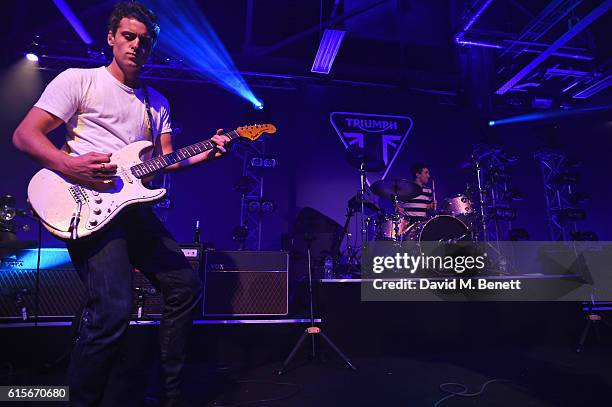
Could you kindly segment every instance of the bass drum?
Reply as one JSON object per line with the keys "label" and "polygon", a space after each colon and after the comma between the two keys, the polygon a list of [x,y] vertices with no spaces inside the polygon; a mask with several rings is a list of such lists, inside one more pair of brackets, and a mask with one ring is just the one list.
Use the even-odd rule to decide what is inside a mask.
{"label": "bass drum", "polygon": [[405,241],[424,242],[426,241],[441,242],[456,240],[467,240],[469,233],[468,227],[461,221],[454,217],[446,215],[439,215],[427,220],[419,221],[409,226],[406,235]]}

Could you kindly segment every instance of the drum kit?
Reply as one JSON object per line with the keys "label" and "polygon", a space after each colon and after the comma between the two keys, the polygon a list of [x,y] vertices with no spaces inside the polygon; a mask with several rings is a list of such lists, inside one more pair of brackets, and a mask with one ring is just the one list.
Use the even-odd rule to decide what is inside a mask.
{"label": "drum kit", "polygon": [[416,183],[403,179],[389,179],[376,181],[371,187],[372,192],[379,197],[391,200],[394,209],[391,213],[382,211],[375,215],[367,218],[369,234],[365,240],[411,241],[418,242],[426,241],[449,242],[472,239],[472,234],[470,228],[473,223],[470,217],[474,212],[471,201],[464,193],[445,199],[443,207],[434,211],[432,216],[417,220],[401,214],[398,203],[408,201],[421,194],[421,187]]}
{"label": "drum kit", "polygon": [[[419,243],[424,241],[451,242],[470,240],[475,240],[476,233],[476,213],[468,192],[459,194],[445,199],[441,208],[434,210],[433,215],[422,220],[416,220],[402,214],[399,203],[410,200],[422,194],[422,187],[411,181],[404,179],[388,179],[380,180],[372,184],[369,189],[376,196],[390,201],[393,205],[393,209],[386,211],[366,199],[366,172],[379,171],[384,168],[384,163],[368,155],[363,148],[349,147],[346,152],[346,158],[350,165],[360,170],[361,178],[361,188],[357,195],[349,201],[349,214],[361,213],[362,242],[376,240],[401,241],[413,241]],[[347,216],[346,230],[348,225],[349,217]]]}

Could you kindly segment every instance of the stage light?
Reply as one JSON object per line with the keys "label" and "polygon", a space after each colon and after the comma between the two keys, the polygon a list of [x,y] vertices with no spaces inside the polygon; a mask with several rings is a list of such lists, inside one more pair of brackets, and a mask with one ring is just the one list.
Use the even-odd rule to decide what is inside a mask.
{"label": "stage light", "polygon": [[515,220],[516,216],[516,210],[512,208],[503,206],[497,206],[493,207],[490,207],[489,210],[490,215],[493,219],[506,221],[510,221]]}
{"label": "stage light", "polygon": [[210,23],[200,10],[200,6],[193,0],[185,0],[178,2],[174,2],[159,0],[144,0],[145,5],[155,11],[159,19],[159,25],[162,30],[156,49],[162,53],[164,57],[181,60],[184,66],[191,69],[198,75],[203,77],[250,102],[253,106],[260,105],[263,109],[263,104],[254,94],[236,67],[232,59]]}
{"label": "stage light", "polygon": [[568,200],[574,205],[578,205],[584,203],[590,199],[590,195],[588,193],[584,192],[574,192],[569,195]]}
{"label": "stage light", "polygon": [[586,211],[582,209],[567,208],[565,209],[560,209],[552,210],[551,213],[555,220],[580,221],[585,220],[587,216]]}
{"label": "stage light", "polygon": [[319,46],[311,71],[315,73],[329,74],[331,68],[345,34],[344,30],[325,29],[322,37]]}
{"label": "stage light", "polygon": [[494,121],[489,121],[489,126],[515,123],[519,123],[536,121],[547,120],[566,117],[575,115],[592,113],[600,111],[612,109],[612,104],[606,105],[584,106],[583,107],[563,105],[558,108],[540,112],[523,114],[508,118]]}
{"label": "stage light", "polygon": [[33,62],[37,62],[39,61],[39,57],[36,54],[32,53],[27,53],[25,56],[25,58],[29,61]]}
{"label": "stage light", "polygon": [[247,207],[248,211],[252,213],[261,212],[261,202],[260,202],[256,200],[253,200],[248,202]]}
{"label": "stage light", "polygon": [[274,211],[275,207],[274,202],[270,201],[263,201],[261,205],[261,208],[262,212],[266,213],[270,213]]}
{"label": "stage light", "polygon": [[275,168],[277,164],[277,160],[273,158],[265,158],[263,162],[263,167],[266,168]]}
{"label": "stage light", "polygon": [[277,164],[277,160],[272,157],[268,157],[254,156],[251,158],[250,165],[251,167],[264,168],[275,168]]}
{"label": "stage light", "polygon": [[262,110],[264,109],[264,105],[263,102],[259,101],[255,101],[257,102],[253,103],[253,106],[255,110]]}
{"label": "stage light", "polygon": [[248,212],[253,213],[272,213],[275,209],[275,205],[273,201],[266,199],[262,199],[260,200],[251,200],[247,202],[247,208]]}
{"label": "stage light", "polygon": [[491,127],[495,125],[496,123],[496,122],[492,120],[488,122],[488,125]]}
{"label": "stage light", "polygon": [[580,182],[580,174],[575,172],[560,172],[553,177],[553,182],[557,185],[574,185]]}

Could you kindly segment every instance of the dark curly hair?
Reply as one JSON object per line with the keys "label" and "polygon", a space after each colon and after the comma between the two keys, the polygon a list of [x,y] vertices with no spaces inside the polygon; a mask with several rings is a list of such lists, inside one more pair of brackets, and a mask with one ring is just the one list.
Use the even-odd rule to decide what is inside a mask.
{"label": "dark curly hair", "polygon": [[148,9],[141,3],[134,1],[123,1],[115,4],[109,18],[108,28],[113,34],[116,34],[120,22],[122,18],[128,17],[136,19],[145,25],[154,41],[157,39],[159,29],[157,24],[158,18],[152,10]]}
{"label": "dark curly hair", "polygon": [[429,167],[427,164],[423,163],[415,163],[411,168],[410,170],[412,175],[415,177],[416,177],[416,175],[426,168],[428,169]]}

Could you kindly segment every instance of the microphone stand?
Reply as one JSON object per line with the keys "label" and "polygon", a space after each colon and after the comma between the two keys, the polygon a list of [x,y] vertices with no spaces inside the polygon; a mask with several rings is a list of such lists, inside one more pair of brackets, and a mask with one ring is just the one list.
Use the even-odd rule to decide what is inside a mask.
{"label": "microphone stand", "polygon": [[321,328],[315,325],[314,308],[311,262],[311,243],[314,238],[311,233],[304,233],[304,239],[307,244],[308,274],[308,289],[310,312],[310,326],[306,328],[306,329],[284,362],[282,366],[277,372],[278,375],[282,375],[302,344],[309,335],[311,339],[311,354],[313,360],[316,356],[315,337],[317,334],[324,339],[327,343],[344,361],[351,370],[356,371],[357,369],[343,353],[323,332]]}

